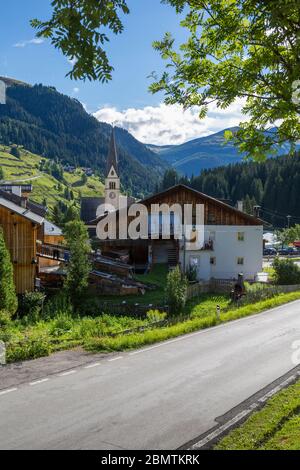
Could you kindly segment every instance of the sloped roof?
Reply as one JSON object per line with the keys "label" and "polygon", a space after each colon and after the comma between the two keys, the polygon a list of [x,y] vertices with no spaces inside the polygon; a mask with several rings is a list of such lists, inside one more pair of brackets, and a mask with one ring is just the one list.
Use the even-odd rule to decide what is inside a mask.
{"label": "sloped roof", "polygon": [[[158,193],[152,195],[144,199],[136,202],[147,205],[147,204],[158,203],[167,195],[174,192],[182,190],[186,190],[199,197],[199,199],[210,202],[223,209],[229,212],[234,213],[238,215],[246,221],[250,222],[252,226],[253,225],[263,225],[264,221],[260,219],[239,210],[234,207],[223,202],[217,199],[207,195],[194,189],[182,184],[178,184]],[[101,217],[94,219],[90,219],[89,225],[96,225],[101,218]]]}
{"label": "sloped roof", "polygon": [[86,223],[90,221],[95,219],[97,215],[97,210],[99,206],[105,202],[105,197],[85,197],[81,199],[81,206],[80,217],[82,221]]}
{"label": "sloped roof", "polygon": [[183,184],[178,184],[165,190],[150,196],[139,202],[142,204],[150,204],[155,202],[170,193],[180,190],[185,190],[190,192],[202,199],[226,210],[232,212],[249,221],[254,225],[263,225],[263,220],[248,214],[239,210],[234,207],[223,202],[215,198],[187,186]]}
{"label": "sloped roof", "polygon": [[62,230],[57,226],[51,222],[49,220],[45,219],[44,224],[44,231],[45,235],[60,236],[62,235]]}
{"label": "sloped roof", "polygon": [[110,141],[108,154],[107,159],[107,177],[112,167],[113,166],[118,175],[118,160],[116,143],[115,138],[115,133],[113,128]]}
{"label": "sloped roof", "polygon": [[5,190],[0,189],[0,197],[16,204],[22,207],[25,207],[38,215],[44,217],[47,212],[47,208],[44,206],[38,203],[31,201],[24,197],[16,195],[12,193],[4,191]]}
{"label": "sloped roof", "polygon": [[40,225],[42,224],[44,220],[44,216],[40,215],[32,210],[27,206],[28,207],[23,207],[15,202],[6,198],[3,194],[0,194],[0,206],[4,207],[17,214],[31,221]]}

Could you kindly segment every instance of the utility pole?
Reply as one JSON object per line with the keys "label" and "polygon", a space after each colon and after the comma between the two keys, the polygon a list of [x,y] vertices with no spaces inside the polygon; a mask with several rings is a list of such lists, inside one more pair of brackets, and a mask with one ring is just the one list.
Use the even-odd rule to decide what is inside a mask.
{"label": "utility pole", "polygon": [[289,215],[287,215],[287,227],[290,228],[290,224],[291,216]]}

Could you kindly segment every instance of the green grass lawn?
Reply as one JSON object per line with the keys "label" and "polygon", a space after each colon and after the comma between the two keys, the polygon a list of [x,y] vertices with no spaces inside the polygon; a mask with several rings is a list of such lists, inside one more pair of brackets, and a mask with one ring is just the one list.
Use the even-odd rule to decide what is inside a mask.
{"label": "green grass lawn", "polygon": [[283,390],[269,400],[263,409],[250,416],[246,422],[239,427],[230,432],[227,436],[222,439],[216,447],[217,450],[300,450],[300,380],[298,382]]}
{"label": "green grass lawn", "polygon": [[46,199],[48,207],[51,209],[58,200],[66,202],[64,195],[64,191],[67,187],[73,191],[75,200],[79,201],[80,196],[84,197],[101,196],[104,194],[104,185],[96,176],[88,177],[86,183],[82,185],[80,170],[74,174],[64,173],[63,177],[64,181],[60,183],[62,189],[59,189],[59,182],[53,176],[39,171],[39,163],[42,157],[20,148],[21,158],[19,159],[10,154],[10,148],[2,145],[0,147],[0,164],[4,172],[4,180],[11,183],[18,181],[33,185],[33,190],[29,198],[41,204]]}

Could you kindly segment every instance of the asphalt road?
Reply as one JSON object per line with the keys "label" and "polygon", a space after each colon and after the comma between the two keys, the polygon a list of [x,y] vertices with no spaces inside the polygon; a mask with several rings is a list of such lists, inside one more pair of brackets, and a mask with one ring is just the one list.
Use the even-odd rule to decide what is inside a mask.
{"label": "asphalt road", "polygon": [[7,393],[0,394],[0,449],[175,449],[210,429],[216,424],[215,419],[228,411],[294,367],[291,357],[293,352],[292,343],[300,338],[300,300],[267,312],[196,333],[144,349],[101,360],[95,364],[71,370],[68,374],[45,377],[45,381],[23,385]]}

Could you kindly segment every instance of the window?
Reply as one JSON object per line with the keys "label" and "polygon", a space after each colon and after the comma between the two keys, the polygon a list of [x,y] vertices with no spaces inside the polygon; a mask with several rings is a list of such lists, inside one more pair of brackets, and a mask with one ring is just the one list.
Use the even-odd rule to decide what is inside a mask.
{"label": "window", "polygon": [[244,265],[244,258],[242,257],[238,257],[237,260],[237,264],[240,265]]}
{"label": "window", "polygon": [[211,224],[215,223],[216,220],[215,215],[214,213],[210,212],[208,212],[208,223]]}
{"label": "window", "polygon": [[245,233],[243,232],[239,232],[238,231],[237,236],[238,241],[244,241],[245,239]]}
{"label": "window", "polygon": [[109,185],[109,189],[111,190],[115,190],[116,188],[116,183],[114,182],[110,182]]}
{"label": "window", "polygon": [[215,241],[216,237],[216,232],[214,231],[210,231],[209,234],[209,239],[213,241]]}
{"label": "window", "polygon": [[190,266],[193,267],[198,268],[200,265],[200,258],[198,257],[190,256],[189,262],[190,260]]}
{"label": "window", "polygon": [[216,265],[216,257],[210,257],[210,264],[212,265]]}

